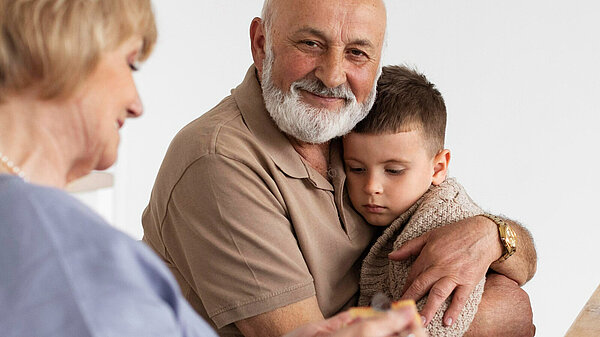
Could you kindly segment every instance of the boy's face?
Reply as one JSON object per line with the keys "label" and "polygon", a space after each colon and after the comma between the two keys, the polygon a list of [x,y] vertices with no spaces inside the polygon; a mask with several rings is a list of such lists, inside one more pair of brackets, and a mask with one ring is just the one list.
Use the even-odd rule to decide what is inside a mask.
{"label": "boy's face", "polygon": [[420,130],[379,135],[369,134],[351,133],[343,138],[345,170],[347,175],[349,195],[354,206],[363,217],[371,224],[377,226],[386,226],[411,207],[428,189],[434,180],[434,175],[436,170],[434,159],[428,151]]}

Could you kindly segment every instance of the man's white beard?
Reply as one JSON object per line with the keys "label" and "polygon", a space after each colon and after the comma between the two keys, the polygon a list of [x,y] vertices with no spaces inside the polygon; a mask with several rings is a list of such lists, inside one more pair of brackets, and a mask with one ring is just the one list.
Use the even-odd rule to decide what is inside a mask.
{"label": "man's white beard", "polygon": [[[358,103],[354,94],[348,85],[344,84],[334,88],[328,88],[319,80],[315,78],[304,78],[292,83],[287,94],[273,84],[271,76],[274,59],[272,48],[267,45],[265,59],[263,63],[263,69],[261,85],[266,109],[279,128],[285,133],[303,142],[317,144],[324,143],[336,137],[343,136],[352,130],[356,124],[366,116],[374,103],[376,94],[376,79],[369,97],[362,103]],[[299,91],[300,89],[321,96],[343,98],[346,102],[341,108],[334,110],[314,107],[302,101]]]}

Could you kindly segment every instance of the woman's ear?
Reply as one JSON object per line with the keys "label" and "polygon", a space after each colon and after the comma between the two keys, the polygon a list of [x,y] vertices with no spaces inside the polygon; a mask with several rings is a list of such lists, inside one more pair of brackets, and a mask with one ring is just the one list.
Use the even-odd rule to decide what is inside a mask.
{"label": "woman's ear", "polygon": [[441,184],[446,178],[448,170],[448,167],[451,157],[450,151],[448,149],[444,149],[437,154],[434,158],[433,162],[434,168],[432,179],[432,184],[437,185]]}
{"label": "woman's ear", "polygon": [[251,23],[250,30],[251,50],[255,66],[257,70],[260,79],[262,79],[263,61],[266,55],[266,38],[265,33],[264,24],[261,18],[255,17]]}

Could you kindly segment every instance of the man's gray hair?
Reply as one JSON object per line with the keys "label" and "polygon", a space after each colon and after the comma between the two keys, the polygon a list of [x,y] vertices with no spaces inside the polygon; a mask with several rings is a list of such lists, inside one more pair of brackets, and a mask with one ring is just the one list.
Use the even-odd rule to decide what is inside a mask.
{"label": "man's gray hair", "polygon": [[263,6],[261,14],[261,17],[263,21],[263,24],[266,30],[270,30],[273,21],[274,11],[274,5],[273,7],[274,0],[265,0]]}

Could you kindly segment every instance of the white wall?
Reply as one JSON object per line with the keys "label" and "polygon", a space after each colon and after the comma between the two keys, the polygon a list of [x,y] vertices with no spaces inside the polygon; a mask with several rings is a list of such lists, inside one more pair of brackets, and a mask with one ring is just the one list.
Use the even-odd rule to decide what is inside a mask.
{"label": "white wall", "polygon": [[[389,35],[384,64],[410,63],[426,73],[444,94],[449,112],[447,143],[453,154],[451,173],[462,181],[476,201],[493,212],[505,214],[524,223],[533,232],[539,255],[538,274],[525,288],[531,296],[539,336],[562,336],[600,281],[599,254],[596,242],[600,236],[600,221],[594,210],[599,206],[600,184],[596,176],[600,164],[598,136],[593,132],[600,121],[598,103],[600,80],[599,5],[593,0],[567,1],[478,1],[388,0]],[[147,113],[137,121],[128,123],[124,132],[114,191],[114,224],[136,237],[141,237],[140,216],[148,200],[153,182],[169,142],[180,128],[212,107],[241,81],[251,61],[248,38],[249,21],[260,12],[262,0],[154,0],[160,35],[156,52],[136,77]]]}

